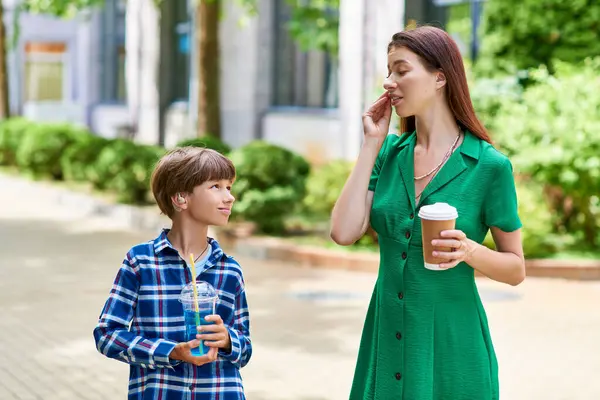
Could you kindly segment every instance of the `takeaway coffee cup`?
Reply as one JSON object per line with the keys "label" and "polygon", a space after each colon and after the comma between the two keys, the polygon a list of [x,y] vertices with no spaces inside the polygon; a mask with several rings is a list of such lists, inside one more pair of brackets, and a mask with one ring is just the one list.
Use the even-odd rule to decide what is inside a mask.
{"label": "takeaway coffee cup", "polygon": [[445,230],[451,230],[455,228],[455,223],[458,216],[456,208],[446,203],[439,202],[434,204],[421,207],[418,214],[421,220],[422,238],[424,261],[425,268],[432,270],[441,270],[439,264],[447,260],[435,257],[431,254],[434,250],[441,251],[452,251],[448,248],[435,246],[431,244],[432,240],[440,238],[440,233]]}

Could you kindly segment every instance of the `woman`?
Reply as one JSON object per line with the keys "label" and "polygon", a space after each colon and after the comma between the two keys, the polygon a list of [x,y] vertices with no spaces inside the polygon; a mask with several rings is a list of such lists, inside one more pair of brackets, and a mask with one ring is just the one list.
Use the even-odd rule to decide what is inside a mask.
{"label": "woman", "polygon": [[[378,234],[380,249],[380,270],[366,317],[350,399],[355,400],[375,399],[434,400],[490,400],[499,398],[498,369],[487,321],[474,279],[474,269],[496,281],[517,285],[524,280],[525,271],[516,195],[511,162],[491,146],[488,134],[475,115],[470,98],[462,59],[456,43],[442,30],[431,27],[420,28],[395,34],[388,48],[388,76],[384,84],[385,92],[363,116],[364,140],[357,162],[333,210],[331,236],[336,243],[349,246],[362,236],[370,223]],[[445,201],[458,209],[456,230],[444,231],[434,246],[453,248],[451,252],[433,252],[446,261],[440,265],[443,271],[432,271],[424,267],[419,210],[421,206]],[[402,135],[388,134],[392,106],[401,118]],[[497,252],[481,245],[489,229],[492,233]]]}

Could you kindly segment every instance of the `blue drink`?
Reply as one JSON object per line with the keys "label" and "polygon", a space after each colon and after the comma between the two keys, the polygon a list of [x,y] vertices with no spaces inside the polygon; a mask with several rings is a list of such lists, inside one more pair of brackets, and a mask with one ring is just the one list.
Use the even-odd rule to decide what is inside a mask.
{"label": "blue drink", "polygon": [[[196,335],[198,334],[197,327],[198,327],[197,322],[200,321],[200,326],[205,325],[211,325],[215,322],[205,320],[205,317],[214,314],[208,310],[202,310],[198,313],[192,310],[184,310],[184,316],[186,331],[186,341],[190,341],[196,339]],[[194,356],[199,356],[206,355],[211,348],[205,345],[203,339],[198,347],[191,349],[191,354]],[[210,334],[210,332],[203,332],[203,334]],[[200,318],[197,321],[197,316]]]}
{"label": "blue drink", "polygon": [[[180,295],[179,300],[182,304],[184,313],[185,333],[185,341],[195,340],[198,333],[197,326],[212,325],[215,323],[204,320],[209,315],[214,315],[218,298],[215,290],[209,283],[202,281],[186,284]],[[202,339],[199,346],[190,350],[193,356],[202,356],[207,354],[211,348],[205,345]],[[211,334],[211,332],[204,332],[201,334]],[[196,286],[196,294],[193,289],[194,285]]]}

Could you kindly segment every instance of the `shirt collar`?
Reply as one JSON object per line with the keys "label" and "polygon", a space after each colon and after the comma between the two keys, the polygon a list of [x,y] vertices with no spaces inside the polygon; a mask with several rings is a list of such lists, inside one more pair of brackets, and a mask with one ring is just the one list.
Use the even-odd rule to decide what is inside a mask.
{"label": "shirt collar", "polygon": [[[463,142],[460,147],[460,152],[465,155],[477,160],[479,159],[480,151],[480,139],[474,135],[469,131],[465,131],[465,136]],[[416,131],[410,134],[406,139],[401,141],[398,145],[398,148],[401,149],[407,146],[412,143],[416,140]]]}
{"label": "shirt collar", "polygon": [[[171,229],[163,229],[159,235],[154,241],[154,248],[155,254],[159,254],[168,248],[177,253],[178,252],[171,243],[167,235]],[[211,254],[208,260],[213,263],[218,260],[222,257],[224,253],[217,241],[213,238],[208,238],[208,242],[211,247]]]}

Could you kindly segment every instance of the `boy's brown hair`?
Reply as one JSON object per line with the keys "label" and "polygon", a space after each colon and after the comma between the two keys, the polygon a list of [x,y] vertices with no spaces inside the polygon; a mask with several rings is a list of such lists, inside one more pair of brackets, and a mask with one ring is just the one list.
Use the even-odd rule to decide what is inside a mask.
{"label": "boy's brown hair", "polygon": [[214,150],[196,147],[182,147],[171,150],[159,160],[152,174],[151,181],[151,189],[154,197],[162,213],[171,218],[175,211],[170,197],[178,193],[191,193],[195,187],[208,181],[227,180],[234,181],[236,174],[235,168],[231,160]]}

